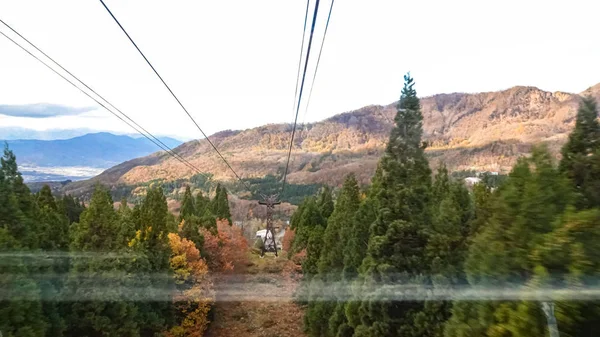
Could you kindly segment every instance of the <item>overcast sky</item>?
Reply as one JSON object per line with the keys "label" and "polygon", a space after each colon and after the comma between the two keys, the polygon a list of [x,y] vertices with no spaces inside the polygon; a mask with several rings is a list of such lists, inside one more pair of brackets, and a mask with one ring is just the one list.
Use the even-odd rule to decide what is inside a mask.
{"label": "overcast sky", "polygon": [[[310,107],[305,121],[314,121],[370,104],[386,104],[398,99],[403,74],[409,70],[415,78],[419,96],[448,92],[476,92],[501,90],[516,85],[530,85],[553,91],[579,92],[600,81],[600,53],[598,17],[600,2],[596,0],[411,1],[395,0],[336,0]],[[241,129],[269,123],[289,122],[293,120],[292,106],[305,5],[305,0],[193,0],[179,1],[106,0],[107,4],[207,134],[226,129]],[[97,0],[7,0],[0,2],[1,18],[151,132],[186,139],[199,137],[199,133]],[[87,128],[131,133],[125,125],[0,35],[0,126],[18,126],[40,130],[58,128]],[[330,1],[322,0],[320,8],[306,86],[307,96]],[[7,28],[0,24],[0,30],[10,35]],[[303,108],[298,122],[303,120]]]}

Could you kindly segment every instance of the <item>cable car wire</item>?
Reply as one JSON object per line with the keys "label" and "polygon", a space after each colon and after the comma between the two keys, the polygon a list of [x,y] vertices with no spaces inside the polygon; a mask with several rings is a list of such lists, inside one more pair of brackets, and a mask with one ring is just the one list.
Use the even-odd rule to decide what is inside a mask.
{"label": "cable car wire", "polygon": [[309,94],[305,108],[305,110],[303,118],[303,125],[307,114],[312,95],[316,77],[317,77],[317,73],[319,66],[323,49],[325,42],[327,34],[334,2],[336,0],[332,0],[330,6],[323,37],[320,48],[313,76],[310,90]]}
{"label": "cable car wire", "polygon": [[245,185],[248,190],[250,190],[250,187],[236,172],[209,138],[184,106],[175,94],[160,75],[151,63],[124,28],[118,20],[104,2],[103,0],[100,0],[103,6],[130,41],[153,71],[171,94],[180,106],[192,121],[211,146],[228,167],[242,184]]}
{"label": "cable car wire", "polygon": [[[333,6],[335,0],[332,0],[329,11],[324,33],[323,40],[322,40],[313,77],[308,98],[303,116],[301,125],[302,125],[300,132],[300,137],[302,137],[303,132],[306,131],[306,124],[305,122],[307,114],[313,91],[314,86],[317,73],[326,37],[331,16]],[[295,157],[292,161],[292,166],[294,161]]]}
{"label": "cable car wire", "polygon": [[289,170],[289,165],[297,123],[298,115],[305,81],[308,62],[310,54],[316,21],[318,12],[319,4],[320,0],[316,0],[314,12],[312,20],[311,29],[304,66],[303,70],[303,74],[298,97],[298,103],[296,107],[296,111],[295,116],[291,137],[286,166],[283,179],[281,195],[283,196],[285,190],[288,168]]}
{"label": "cable car wire", "polygon": [[[0,22],[25,41],[43,55],[80,83],[106,103],[104,104],[67,78],[62,74],[14,40],[3,32],[0,31],[1,34],[13,43],[45,66],[66,81],[79,90],[98,104],[137,132],[149,140],[157,146],[184,164],[189,168],[209,178],[210,177],[179,155],[175,153],[172,149],[159,139],[153,135],[103,97],[77,77],[44,52],[34,44],[18,32],[4,21],[0,19]],[[128,122],[106,106],[109,105],[138,127],[137,128]],[[139,128],[144,131],[143,132],[138,129]]]}
{"label": "cable car wire", "polygon": [[297,104],[298,88],[300,77],[302,62],[302,58],[304,49],[304,45],[306,33],[306,27],[308,16],[310,0],[307,0],[306,8],[305,13],[303,30],[301,46],[299,56],[298,63],[297,76],[296,81],[295,92],[292,111],[295,112],[296,104]]}

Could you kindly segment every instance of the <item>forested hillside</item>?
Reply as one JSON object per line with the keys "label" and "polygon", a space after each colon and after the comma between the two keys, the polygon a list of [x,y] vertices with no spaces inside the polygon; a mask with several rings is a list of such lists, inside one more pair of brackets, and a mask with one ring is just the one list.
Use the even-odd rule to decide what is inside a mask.
{"label": "forested hillside", "polygon": [[594,336],[600,328],[599,298],[591,290],[598,286],[597,274],[600,269],[600,128],[595,100],[589,96],[580,100],[574,128],[562,150],[562,159],[558,163],[545,145],[534,147],[530,156],[519,158],[505,181],[493,189],[485,178],[469,192],[461,181],[453,181],[443,163],[432,173],[425,152],[422,107],[412,78],[406,75],[393,130],[368,190],[361,191],[354,175],[348,175],[333,205],[328,191],[305,200],[292,217],[291,226],[294,230],[286,234],[290,255],[302,259],[303,284],[296,296],[306,307],[304,325],[309,336],[443,336],[447,337],[508,336]]}
{"label": "forested hillside", "polygon": [[[429,143],[425,153],[433,170],[442,162],[451,171],[492,171],[508,173],[518,157],[529,154],[533,145],[542,142],[547,144],[550,152],[556,156],[574,125],[578,102],[585,94],[600,99],[600,83],[579,94],[546,91],[533,87],[519,86],[496,92],[439,94],[421,99],[423,139]],[[319,122],[300,125],[296,134],[290,166],[289,182],[300,185],[328,184],[340,187],[346,175],[353,172],[361,185],[369,184],[381,155],[384,151],[396,111],[396,103],[384,106],[372,105],[334,116]],[[272,124],[241,131],[222,131],[209,137],[239,174],[246,179],[259,179],[272,176],[280,180],[285,167],[292,124]],[[128,161],[109,169],[91,180],[68,184],[62,191],[76,195],[88,194],[96,182],[111,186],[142,186],[153,181],[168,182],[191,179],[196,172],[164,152]],[[222,182],[235,180],[228,169],[205,140],[194,140],[177,147],[175,151],[203,172]]]}
{"label": "forested hillside", "polygon": [[0,176],[0,273],[0,335],[11,337],[64,336],[202,336],[210,321],[209,314],[214,301],[213,275],[234,268],[234,261],[247,252],[247,244],[239,229],[231,226],[227,191],[219,185],[212,200],[200,193],[194,197],[188,191],[183,197],[183,205],[178,218],[168,212],[166,199],[161,188],[152,188],[132,209],[124,199],[116,210],[109,192],[100,185],[96,186],[90,201],[85,206],[80,200],[67,196],[55,198],[47,185],[33,195],[24,183],[18,169],[15,155],[6,146],[1,162]]}

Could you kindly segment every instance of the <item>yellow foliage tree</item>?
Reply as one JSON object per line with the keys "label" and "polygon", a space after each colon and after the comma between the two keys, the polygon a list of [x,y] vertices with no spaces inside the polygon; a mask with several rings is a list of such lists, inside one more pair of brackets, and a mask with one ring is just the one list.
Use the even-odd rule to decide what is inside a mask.
{"label": "yellow foliage tree", "polygon": [[209,322],[207,317],[211,306],[214,301],[214,294],[213,285],[208,274],[208,266],[193,242],[181,237],[177,234],[171,232],[168,236],[170,245],[172,252],[170,260],[170,265],[174,275],[176,287],[176,293],[173,300],[177,311],[180,324],[170,329],[165,335],[169,337],[181,337],[185,336],[194,337],[201,337],[205,332]]}

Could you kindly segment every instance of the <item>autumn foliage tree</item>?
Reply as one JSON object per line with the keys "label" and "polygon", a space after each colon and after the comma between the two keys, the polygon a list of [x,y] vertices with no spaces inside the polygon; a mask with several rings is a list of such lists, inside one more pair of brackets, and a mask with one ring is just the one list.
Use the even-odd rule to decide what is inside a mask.
{"label": "autumn foliage tree", "polygon": [[293,229],[289,228],[285,231],[282,241],[282,250],[288,252],[292,248],[292,244],[295,236],[295,232]]}
{"label": "autumn foliage tree", "polygon": [[248,242],[244,237],[240,228],[234,226],[230,226],[227,219],[218,219],[216,232],[204,229],[200,229],[201,233],[204,237],[204,249],[210,270],[223,272],[233,270],[235,266],[245,264],[247,261]]}
{"label": "autumn foliage tree", "polygon": [[211,305],[214,301],[214,296],[213,285],[208,272],[208,266],[206,262],[201,256],[194,242],[181,237],[177,234],[171,232],[168,236],[171,249],[170,265],[175,281],[175,294],[173,298],[176,312],[176,319],[179,324],[171,328],[166,334],[169,337],[178,337],[182,336],[201,337],[206,330],[209,322],[208,315]]}

